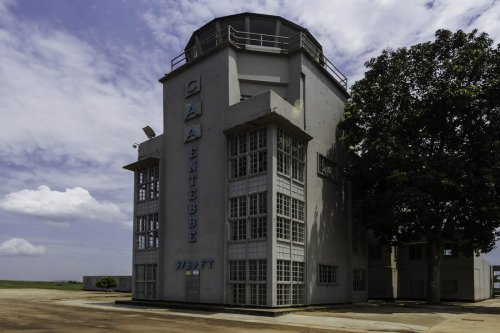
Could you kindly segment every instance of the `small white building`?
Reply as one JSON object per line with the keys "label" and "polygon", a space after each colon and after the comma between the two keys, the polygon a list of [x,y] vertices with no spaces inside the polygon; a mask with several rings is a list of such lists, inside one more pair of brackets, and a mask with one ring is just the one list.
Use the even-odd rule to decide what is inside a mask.
{"label": "small white building", "polygon": [[[368,276],[369,298],[374,299],[425,299],[427,283],[426,243],[421,242],[416,242],[392,249],[375,244],[370,245],[369,250]],[[441,266],[441,299],[446,300],[469,301],[479,301],[492,297],[493,277],[493,267],[481,256],[465,256],[457,252],[452,243],[445,244]]]}
{"label": "small white building", "polygon": [[[132,276],[108,276],[115,280],[116,286],[115,288],[111,288],[115,291],[122,292],[132,292]],[[106,289],[95,286],[98,279],[105,276],[83,276],[83,290],[92,291],[101,291]]]}

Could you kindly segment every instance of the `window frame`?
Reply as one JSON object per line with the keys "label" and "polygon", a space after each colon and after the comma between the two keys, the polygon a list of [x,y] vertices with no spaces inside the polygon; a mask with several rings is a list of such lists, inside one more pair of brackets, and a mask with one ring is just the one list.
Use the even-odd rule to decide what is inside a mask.
{"label": "window frame", "polygon": [[[277,174],[290,179],[295,182],[304,185],[306,180],[307,174],[306,176],[307,154],[306,143],[296,138],[283,129],[278,128],[276,133],[277,149]],[[299,177],[295,176],[297,175],[302,175]]]}
{"label": "window frame", "polygon": [[263,240],[267,239],[268,233],[267,231],[268,225],[267,191],[259,191],[229,198],[228,209],[228,221],[229,229],[228,242],[239,242]]}
{"label": "window frame", "polygon": [[160,195],[160,173],[159,164],[152,164],[154,165],[149,165],[136,171],[136,188],[135,199],[137,203],[141,203],[149,201],[158,199]]}
{"label": "window frame", "polygon": [[352,279],[353,283],[353,288],[352,290],[356,292],[366,292],[367,288],[367,274],[366,269],[359,268],[355,268],[354,270],[353,268],[353,275]]}
{"label": "window frame", "polygon": [[134,251],[138,251],[157,250],[159,247],[159,215],[158,211],[153,213],[142,214],[136,216],[134,226],[134,236],[135,240],[134,245]]}
{"label": "window frame", "polygon": [[268,144],[267,125],[266,127],[262,127],[243,133],[229,137],[228,140],[229,173],[228,178],[231,181],[260,175],[266,173],[268,169]]}
{"label": "window frame", "polygon": [[[334,265],[323,264],[319,263],[317,268],[318,276],[318,285],[324,285],[326,286],[331,285],[333,286],[338,285],[338,266]],[[322,280],[323,274],[322,276],[322,272],[321,267],[327,268],[331,268],[332,270],[332,280],[331,282]],[[329,276],[330,275],[325,276],[328,278]]]}
{"label": "window frame", "polygon": [[[135,264],[134,271],[134,282],[133,280],[134,290],[133,297],[137,299],[158,299],[158,264]],[[142,291],[139,295],[138,293]]]}

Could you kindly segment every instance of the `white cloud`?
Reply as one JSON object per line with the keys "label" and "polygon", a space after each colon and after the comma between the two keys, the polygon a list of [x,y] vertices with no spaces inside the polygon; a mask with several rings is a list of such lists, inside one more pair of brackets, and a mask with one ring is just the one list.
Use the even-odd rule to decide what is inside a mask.
{"label": "white cloud", "polygon": [[48,21],[17,19],[8,9],[15,6],[15,2],[0,0],[0,77],[9,79],[0,81],[0,161],[4,169],[0,177],[2,184],[1,195],[19,188],[32,188],[33,184],[48,183],[63,188],[72,183],[85,184],[86,188],[108,192],[117,191],[117,186],[126,186],[131,194],[131,174],[120,167],[136,159],[136,151],[132,149],[132,142],[140,142],[146,139],[141,130],[144,125],[151,125],[157,132],[162,133],[161,86],[157,81],[167,69],[164,52],[135,48],[129,45],[119,45],[112,42],[95,45]]}
{"label": "white cloud", "polygon": [[45,254],[45,249],[43,245],[36,246],[32,244],[28,241],[22,238],[13,238],[0,243],[0,256],[36,256]]}
{"label": "white cloud", "polygon": [[124,218],[123,214],[115,204],[107,202],[100,202],[93,198],[87,190],[81,187],[68,188],[63,192],[52,190],[47,185],[43,185],[34,190],[25,189],[5,195],[0,201],[0,208],[20,214],[38,217],[46,220],[58,222],[70,222],[74,220],[90,219],[107,220],[111,222],[119,222]]}
{"label": "white cloud", "polygon": [[122,221],[121,224],[122,222],[122,226],[124,229],[131,230],[133,227],[133,221]]}

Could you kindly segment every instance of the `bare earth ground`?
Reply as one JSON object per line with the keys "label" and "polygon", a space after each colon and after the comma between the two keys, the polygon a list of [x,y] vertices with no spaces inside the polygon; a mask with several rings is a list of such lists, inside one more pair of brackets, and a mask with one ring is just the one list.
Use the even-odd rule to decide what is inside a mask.
{"label": "bare earth ground", "polygon": [[359,306],[337,306],[326,310],[311,312],[298,312],[274,318],[224,313],[138,307],[133,306],[115,305],[114,299],[130,299],[130,294],[32,289],[0,289],[0,332],[163,332],[296,332],[475,332],[500,332],[500,299],[490,300],[464,306],[432,307],[403,304],[371,303]]}

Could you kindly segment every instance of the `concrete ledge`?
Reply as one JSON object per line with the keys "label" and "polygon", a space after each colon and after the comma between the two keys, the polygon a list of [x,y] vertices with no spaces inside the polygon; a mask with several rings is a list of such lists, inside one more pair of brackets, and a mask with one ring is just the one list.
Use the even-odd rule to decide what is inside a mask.
{"label": "concrete ledge", "polygon": [[234,306],[211,304],[188,303],[178,302],[157,301],[145,300],[116,300],[114,304],[121,305],[128,305],[149,307],[173,309],[188,310],[221,313],[228,313],[250,315],[268,317],[277,317],[296,312],[311,311],[318,311],[343,306],[348,306],[351,304],[320,305],[316,305],[297,307],[271,308],[251,307]]}

